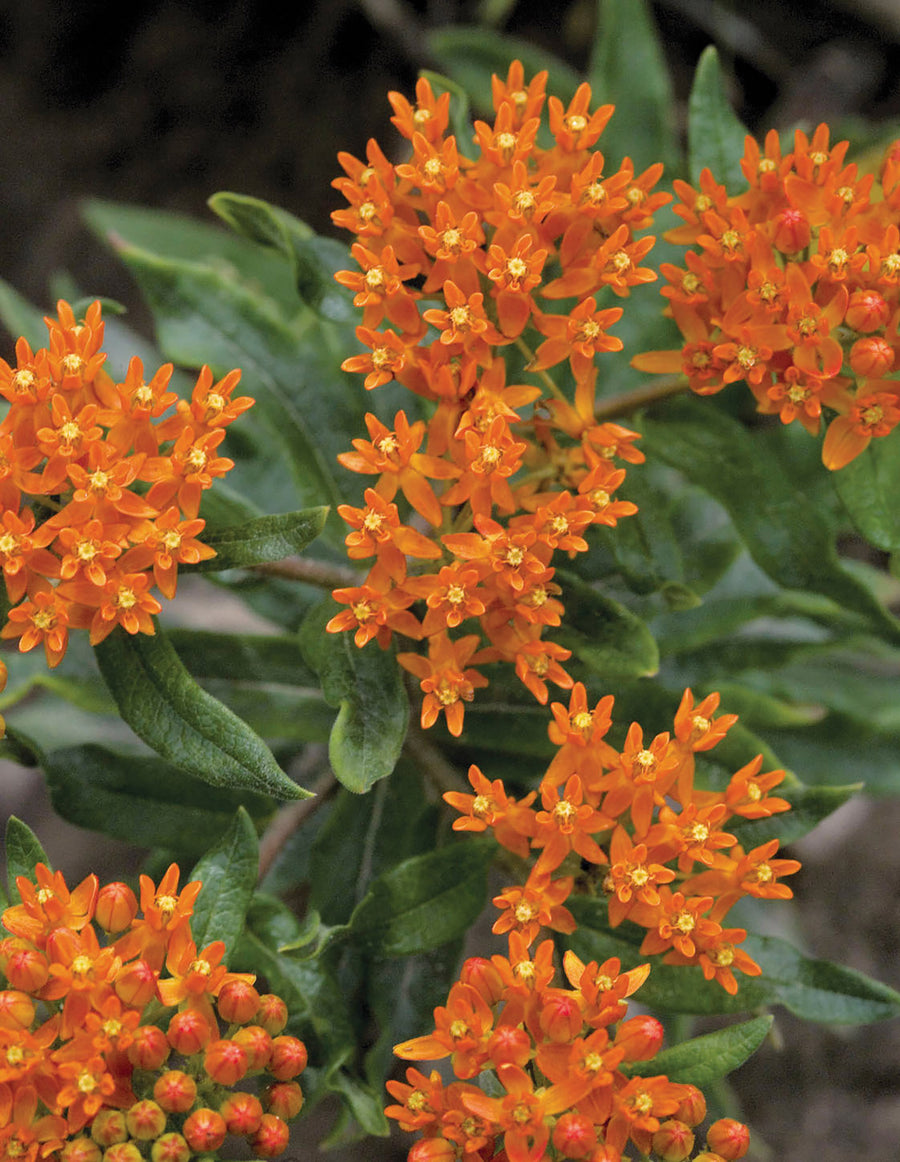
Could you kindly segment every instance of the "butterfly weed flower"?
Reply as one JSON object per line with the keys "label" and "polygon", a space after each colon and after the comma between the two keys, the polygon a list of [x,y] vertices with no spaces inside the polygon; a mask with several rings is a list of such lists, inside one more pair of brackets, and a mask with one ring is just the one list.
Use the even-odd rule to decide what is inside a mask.
{"label": "butterfly weed flower", "polygon": [[179,868],[172,864],[158,886],[142,876],[140,902],[125,884],[100,885],[92,874],[70,891],[62,875],[38,863],[32,880],[16,877],[22,903],[7,908],[0,919],[8,935],[0,940],[0,968],[7,987],[0,989],[0,1147],[9,1159],[98,1162],[115,1150],[123,1162],[137,1162],[149,1152],[154,1162],[188,1162],[193,1155],[216,1153],[229,1138],[244,1138],[258,1158],[278,1157],[288,1147],[288,1122],[299,1114],[304,1098],[297,1077],[307,1065],[306,1045],[282,1031],[288,1015],[280,998],[256,992],[253,974],[231,973],[223,963],[221,941],[198,951],[191,936],[191,914],[201,883],[189,883],[178,892]]}
{"label": "butterfly weed flower", "polygon": [[900,164],[891,148],[877,178],[844,161],[848,142],[831,145],[829,128],[822,123],[810,138],[798,129],[789,152],[772,130],[762,146],[748,136],[741,164],[749,189],[730,193],[705,169],[697,189],[680,180],[674,183],[682,225],[666,236],[696,249],[686,252],[684,268],[664,263],[666,308],[686,340],[680,350],[646,352],[633,359],[634,366],[649,372],[682,373],[695,394],[715,394],[733,382],[743,381],[753,394],[759,413],[777,415],[783,424],[797,422],[814,436],[825,430],[821,456],[827,469],[840,469],[900,423],[900,394],[895,376],[900,356],[898,274],[900,270]]}
{"label": "butterfly weed flower", "polygon": [[[343,506],[349,557],[373,562],[361,585],[334,593],[345,608],[328,623],[329,632],[354,632],[357,646],[374,638],[385,647],[395,632],[428,644],[400,653],[400,663],[421,681],[423,727],[431,726],[443,711],[451,734],[462,733],[465,704],[485,681],[479,665],[505,661],[540,702],[547,702],[550,683],[567,690],[573,683],[564,666],[570,651],[543,638],[563,617],[553,560],[555,552],[584,553],[591,524],[614,525],[637,508],[613,495],[626,476],[619,462],[641,463],[633,431],[594,419],[598,355],[623,348],[611,332],[623,309],[600,305],[598,296],[606,290],[621,298],[656,275],[641,263],[655,240],[644,232],[670,195],[654,192],[663,167],[636,174],[629,158],[613,169],[596,146],[614,107],[591,108],[591,89],[582,84],[568,106],[547,95],[545,72],[526,83],[521,62],[514,62],[505,78],[493,77],[494,121],[476,121],[471,144],[449,134],[449,99],[420,79],[414,103],[392,92],[393,123],[410,144],[410,159],[393,166],[373,140],[363,161],[341,154],[342,175],[333,184],[349,204],[332,218],[357,237],[350,250],[360,270],[337,272],[364,315],[356,334],[364,351],[346,357],[343,369],[363,376],[363,387],[374,392],[393,379],[428,403],[428,420],[365,418],[369,435],[338,458],[348,470],[377,478],[366,494],[367,510]],[[414,515],[383,511],[401,493]],[[537,144],[546,104],[552,145]]]}
{"label": "butterfly weed flower", "polygon": [[254,403],[251,398],[232,396],[241,374],[234,370],[216,383],[208,367],[202,368],[189,401],[168,390],[173,367],[165,364],[147,382],[140,359],[133,358],[121,383],[107,373],[100,303],[95,301],[77,321],[69,304],[59,301],[56,318],[48,318],[49,345],[34,352],[24,338],[17,341],[15,367],[0,359],[0,393],[10,405],[0,426],[0,565],[12,607],[0,637],[17,640],[21,652],[43,645],[49,666],[57,666],[66,652],[70,629],[88,629],[91,644],[99,644],[119,625],[130,634],[154,632],[153,617],[162,609],[154,590],[171,599],[176,592],[178,566],[211,558],[215,551],[197,538],[206,524],[198,515],[202,492],[234,465],[217,451],[228,425]]}

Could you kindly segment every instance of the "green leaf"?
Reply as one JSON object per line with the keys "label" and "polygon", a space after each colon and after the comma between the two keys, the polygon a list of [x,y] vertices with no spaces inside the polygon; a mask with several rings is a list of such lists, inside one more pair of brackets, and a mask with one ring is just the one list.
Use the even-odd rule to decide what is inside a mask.
{"label": "green leaf", "polygon": [[637,173],[654,163],[662,162],[669,168],[678,165],[680,155],[674,130],[673,97],[669,73],[649,3],[645,0],[598,0],[598,37],[594,44],[587,78],[591,86],[594,106],[612,102],[617,108],[601,139],[602,152],[617,162],[625,156],[632,157]]}
{"label": "green leaf", "polygon": [[237,634],[175,627],[167,630],[167,637],[184,663],[196,678],[234,679],[246,682],[304,686],[316,686],[317,678],[303,660],[298,641],[294,635]]}
{"label": "green leaf", "polygon": [[680,469],[726,508],[755,562],[774,580],[787,588],[812,590],[866,617],[870,624],[891,641],[900,641],[900,624],[880,606],[867,587],[839,564],[830,528],[816,505],[790,475],[787,464],[764,442],[707,400],[674,399],[645,419],[645,445],[651,454]]}
{"label": "green leaf", "polygon": [[467,840],[404,861],[376,879],[350,918],[349,927],[352,934],[368,948],[380,955],[390,957],[405,956],[434,949],[463,935],[478,916],[485,903],[487,868],[496,850],[493,843]]}
{"label": "green leaf", "polygon": [[0,758],[28,767],[38,767],[43,765],[44,755],[39,745],[27,735],[21,731],[7,723],[4,735],[0,740]]}
{"label": "green leaf", "polygon": [[203,542],[217,551],[215,557],[198,563],[193,569],[200,571],[221,571],[226,569],[250,567],[280,560],[301,552],[322,532],[329,511],[327,507],[317,507],[294,512],[259,517],[244,524],[203,532]]}
{"label": "green leaf", "polygon": [[860,782],[843,786],[831,787],[827,786],[780,789],[775,793],[791,802],[791,811],[761,819],[728,823],[729,830],[747,851],[778,837],[782,844],[793,842],[806,834],[861,790],[864,784]]}
{"label": "green leaf", "polygon": [[586,665],[605,680],[648,676],[657,672],[659,660],[656,644],[644,621],[619,603],[607,597],[569,572],[558,569],[556,577],[563,587],[562,600],[566,608],[566,620],[554,636],[555,640],[572,651]]}
{"label": "green leaf", "polygon": [[211,795],[209,785],[156,757],[116,751],[106,746],[90,744],[51,751],[44,760],[43,765],[54,810],[70,823],[142,846],[163,848],[198,856],[206,849],[209,836],[224,833],[242,802],[256,818],[265,819],[274,812],[274,802],[266,797],[221,789]]}
{"label": "green leaf", "polygon": [[329,740],[329,758],[336,777],[351,791],[363,793],[394,769],[405,739],[409,714],[408,700],[393,650],[383,651],[373,642],[363,649],[356,648],[351,633],[326,633],[325,626],[340,607],[329,598],[310,611],[300,630],[300,646],[307,664],[318,673],[326,701],[340,709]]}
{"label": "green leaf", "polygon": [[688,149],[691,180],[696,185],[704,168],[708,168],[717,182],[726,186],[730,195],[741,192],[747,184],[740,166],[748,131],[733,111],[728,97],[716,48],[710,44],[703,52],[697,66],[688,106]]}
{"label": "green leaf", "polygon": [[309,794],[282,771],[266,745],[244,722],[195,683],[182,664],[171,644],[158,628],[155,635],[130,635],[118,628],[95,650],[100,669],[126,723],[152,749],[190,774],[213,785],[257,791],[283,799],[308,798]]}
{"label": "green leaf", "polygon": [[886,437],[872,440],[868,448],[843,468],[830,474],[836,491],[858,531],[876,548],[893,553],[900,550],[900,513],[897,508],[896,498],[900,489],[900,431],[896,430]]}
{"label": "green leaf", "polygon": [[38,862],[43,863],[52,871],[52,866],[40,842],[30,828],[24,822],[14,815],[10,815],[7,821],[5,836],[8,896],[13,903],[21,903],[21,896],[16,885],[16,877],[23,876],[32,882],[36,882],[35,867]]}
{"label": "green leaf", "polygon": [[43,313],[17,292],[11,285],[0,279],[0,319],[13,338],[24,337],[35,350],[45,346],[48,342],[48,333],[46,325],[43,321]]}
{"label": "green leaf", "polygon": [[[560,59],[530,43],[477,26],[443,26],[427,33],[427,49],[443,70],[468,93],[477,109],[485,113],[492,110],[491,75],[496,74],[505,80],[510,64],[517,59],[522,61],[527,82],[537,73],[545,69],[549,72],[548,91],[558,96],[568,105],[580,83],[578,75]],[[466,143],[460,142],[461,153],[467,154]]]}
{"label": "green leaf", "polygon": [[473,130],[468,94],[462,87],[449,78],[429,70],[420,70],[420,76],[429,82],[436,97],[448,91],[451,96],[449,114],[449,130],[456,138],[458,144],[472,140]]}
{"label": "green leaf", "polygon": [[240,937],[257,879],[259,849],[256,831],[248,812],[242,806],[236,813],[230,827],[216,846],[209,850],[193,868],[190,879],[202,881],[203,886],[195,905],[191,923],[193,935],[199,949],[214,941],[221,940],[226,944],[226,959]]}
{"label": "green leaf", "polygon": [[629,1065],[626,1070],[630,1075],[649,1076],[664,1074],[672,1081],[704,1088],[735,1070],[747,1060],[762,1043],[773,1023],[772,1015],[766,1015],[707,1034],[690,1039],[661,1052],[650,1061]]}

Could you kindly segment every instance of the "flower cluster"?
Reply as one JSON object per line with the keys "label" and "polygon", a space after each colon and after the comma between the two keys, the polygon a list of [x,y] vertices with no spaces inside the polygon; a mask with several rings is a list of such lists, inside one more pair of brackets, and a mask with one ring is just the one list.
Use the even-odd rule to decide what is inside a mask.
{"label": "flower cluster", "polygon": [[[179,869],[173,863],[158,886],[142,875],[139,903],[131,889],[119,882],[102,887],[92,874],[70,892],[62,875],[37,864],[34,883],[22,876],[16,882],[22,901],[3,912],[2,923],[10,935],[0,940],[0,968],[9,986],[0,992],[0,1156],[27,1162],[43,1159],[77,1162],[142,1162],[182,1162],[218,1151],[229,1134],[246,1138],[257,1158],[277,1157],[288,1146],[288,1121],[299,1113],[304,1097],[295,1079],[307,1063],[304,1042],[282,1034],[288,1014],[281,997],[256,992],[253,975],[229,972],[222,962],[225,945],[217,941],[198,952],[191,935],[190,919],[201,884],[193,881],[178,892]],[[246,1077],[265,1084],[259,1095],[233,1086]]]}
{"label": "flower cluster", "polygon": [[[389,424],[367,415],[368,436],[338,458],[348,470],[376,477],[362,508],[338,508],[351,530],[345,541],[352,560],[375,559],[363,584],[335,591],[335,599],[346,606],[328,625],[330,632],[354,631],[358,647],[374,638],[385,647],[394,631],[428,642],[428,655],[401,653],[400,662],[421,680],[426,728],[444,711],[450,732],[460,734],[465,704],[487,680],[477,667],[481,662],[508,661],[539,701],[547,702],[547,680],[569,689],[573,681],[562,667],[570,652],[542,639],[545,628],[558,625],[563,611],[551,561],[557,549],[572,554],[586,550],[585,531],[593,524],[613,526],[636,507],[613,496],[626,475],[620,461],[641,462],[634,431],[595,419],[596,355],[623,347],[608,331],[623,311],[598,306],[597,294],[607,288],[618,297],[657,276],[641,264],[655,239],[639,235],[669,196],[652,192],[663,166],[636,175],[629,159],[609,173],[595,144],[614,110],[609,104],[591,113],[589,85],[582,85],[567,108],[552,95],[547,101],[552,147],[536,144],[545,98],[545,72],[525,85],[521,63],[513,63],[505,80],[493,77],[495,122],[475,122],[476,159],[466,157],[449,129],[449,93],[436,98],[427,80],[418,82],[415,107],[393,92],[394,124],[413,146],[410,161],[393,166],[371,140],[365,162],[340,154],[345,175],[334,182],[350,205],[332,218],[358,237],[351,251],[362,270],[337,274],[365,313],[356,334],[368,351],[345,360],[343,368],[362,374],[368,390],[394,379],[427,403],[429,420],[412,420],[401,409]],[[413,511],[413,525],[404,523],[394,498],[400,493]],[[507,383],[510,371],[530,374],[541,383]],[[565,298],[561,314],[547,309]],[[469,622],[480,631],[457,634]],[[421,620],[410,608],[424,602]]]}
{"label": "flower cluster", "polygon": [[241,374],[234,370],[216,384],[208,367],[203,367],[188,403],[168,390],[173,365],[163,365],[147,383],[140,359],[132,358],[124,381],[116,383],[106,371],[100,302],[94,302],[79,323],[68,303],[58,302],[58,318],[48,318],[49,346],[34,352],[23,337],[16,342],[16,368],[0,359],[0,395],[10,404],[0,428],[0,561],[11,609],[1,637],[18,639],[23,652],[43,643],[49,666],[57,665],[66,652],[69,627],[89,628],[91,644],[99,643],[119,624],[129,633],[154,633],[152,617],[162,608],[151,590],[154,584],[165,597],[175,596],[178,565],[212,558],[214,551],[196,539],[206,523],[198,517],[201,493],[234,465],[216,452],[229,423],[254,403],[249,397],[230,398]]}
{"label": "flower cluster", "polygon": [[[457,1080],[445,1086],[437,1073],[407,1072],[408,1085],[391,1081],[388,1088],[398,1103],[386,1111],[406,1129],[425,1135],[410,1152],[410,1162],[495,1157],[524,1162],[545,1158],[618,1162],[627,1143],[672,1162],[688,1159],[706,1106],[699,1091],[661,1076],[628,1076],[628,1064],[652,1060],[662,1044],[663,1028],[652,1016],[627,1017],[626,1002],[651,972],[647,964],[623,972],[619,959],[584,964],[570,949],[562,961],[569,988],[554,985],[553,942],[547,938],[531,951],[543,928],[570,934],[577,926],[565,903],[580,876],[582,892],[598,881],[606,898],[611,927],[627,921],[646,929],[641,954],[663,954],[665,964],[696,965],[731,994],[737,991],[736,971],[758,976],[760,967],[739,947],[747,931],[722,926],[727,912],[740,897],[787,898],[792,892],[779,879],[798,870],[797,861],[775,858],[777,839],[747,853],[723,827],[731,820],[762,818],[788,809],[790,803],[771,794],[785,772],[761,773],[761,757],[735,773],[723,792],[703,791],[694,786],[695,754],[713,749],[737,719],[716,713],[720,697],[713,693],[697,704],[687,689],[675,716],[674,729],[645,742],[640,725],[631,725],[621,752],[606,742],[614,700],[608,695],[590,710],[583,685],[574,685],[568,707],[554,702],[550,737],[558,749],[537,791],[517,800],[508,796],[500,780],[489,781],[475,765],[468,772],[474,795],[448,791],[444,797],[460,814],[453,828],[476,832],[491,829],[498,842],[522,860],[538,853],[524,884],[506,888],[492,902],[501,911],[492,931],[508,936],[509,955],[469,959],[451,988],[446,1005],[435,1010],[435,1031],[396,1046],[397,1056],[414,1061],[449,1058]],[[708,1129],[706,1161],[741,1157],[749,1144],[745,1126],[721,1121]],[[488,1071],[494,1082],[481,1087],[466,1083]],[[503,1152],[493,1156],[495,1140],[503,1137]]]}
{"label": "flower cluster", "polygon": [[824,408],[834,414],[826,429],[822,456],[827,468],[840,469],[864,450],[872,438],[887,435],[900,421],[900,387],[895,376],[900,360],[900,151],[894,146],[884,164],[877,193],[873,175],[859,176],[856,164],[844,165],[848,142],[830,146],[828,126],[822,124],[810,138],[797,130],[792,152],[783,153],[777,132],[768,133],[763,149],[749,136],[741,166],[750,189],[731,195],[704,169],[697,188],[675,181],[683,224],[666,238],[697,247],[687,253],[685,268],[663,263],[669,311],[686,340],[680,351],[644,353],[633,360],[635,366],[650,372],[683,372],[693,392],[713,395],[731,382],[743,380],[754,394],[759,412],[778,415],[784,424],[796,420],[813,435],[819,433]]}

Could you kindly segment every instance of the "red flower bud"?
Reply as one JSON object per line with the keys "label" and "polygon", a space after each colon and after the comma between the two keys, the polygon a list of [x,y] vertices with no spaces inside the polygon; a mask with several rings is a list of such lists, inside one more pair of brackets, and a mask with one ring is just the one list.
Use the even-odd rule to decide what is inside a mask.
{"label": "red flower bud", "polygon": [[119,933],[128,928],[138,911],[138,903],[134,892],[124,883],[116,882],[104,886],[98,894],[95,918],[98,923],[106,932]]}
{"label": "red flower bud", "polygon": [[254,1019],[260,1004],[260,995],[252,985],[240,979],[225,982],[217,997],[216,1004],[220,1016],[229,1023],[245,1024]]}
{"label": "red flower bud", "polygon": [[219,1112],[225,1120],[228,1132],[235,1135],[248,1136],[254,1134],[260,1127],[263,1114],[263,1108],[258,1098],[251,1094],[240,1092],[231,1095],[223,1101],[219,1108]]}
{"label": "red flower bud", "polygon": [[273,1051],[267,1070],[279,1081],[290,1080],[302,1072],[306,1066],[308,1058],[306,1047],[303,1042],[293,1036],[279,1036],[273,1040]]}
{"label": "red flower bud", "polygon": [[163,1135],[154,1142],[151,1148],[151,1156],[152,1162],[189,1162],[191,1155],[191,1150],[181,1133],[170,1132]]}
{"label": "red flower bud", "polygon": [[139,1141],[150,1141],[159,1137],[165,1131],[167,1122],[166,1114],[156,1101],[148,1100],[142,1100],[131,1106],[126,1112],[126,1124],[131,1137]]}
{"label": "red flower bud", "polygon": [[117,974],[113,983],[116,994],[123,1003],[141,1009],[157,996],[157,975],[149,963],[141,959],[124,965]]}
{"label": "red flower bud", "polygon": [[139,1148],[133,1141],[126,1141],[109,1147],[104,1151],[103,1158],[104,1162],[143,1162],[142,1156]]}
{"label": "red flower bud", "polygon": [[224,1141],[227,1131],[224,1119],[218,1112],[205,1107],[202,1107],[189,1115],[183,1126],[183,1135],[191,1150],[198,1152],[214,1152],[220,1148]]}
{"label": "red flower bud", "polygon": [[243,1048],[247,1056],[247,1070],[253,1071],[265,1068],[271,1058],[273,1044],[271,1036],[260,1025],[250,1025],[236,1031],[232,1039]]}
{"label": "red flower bud", "polygon": [[664,1028],[658,1020],[648,1015],[641,1015],[622,1022],[618,1027],[614,1042],[615,1047],[624,1049],[624,1061],[638,1061],[651,1060],[660,1049],[664,1038]]}
{"label": "red flower bud", "polygon": [[196,1099],[197,1089],[194,1079],[186,1073],[176,1070],[169,1070],[156,1080],[153,1091],[154,1099],[164,1111],[171,1113],[184,1113],[191,1109]]}
{"label": "red flower bud", "polygon": [[787,208],[777,215],[774,220],[774,228],[772,240],[775,247],[783,254],[794,254],[804,249],[809,245],[811,238],[811,230],[809,222],[804,214],[799,209]]}
{"label": "red flower bud", "polygon": [[138,1026],[135,1031],[133,1039],[126,1052],[128,1059],[133,1066],[147,1070],[155,1070],[160,1068],[167,1058],[170,1052],[170,1047],[163,1032],[157,1026]]}
{"label": "red flower bud", "polygon": [[488,1042],[487,1048],[490,1058],[494,1065],[513,1064],[523,1068],[532,1056],[532,1041],[526,1030],[518,1026],[500,1025],[495,1029]]}
{"label": "red flower bud", "polygon": [[552,1138],[553,1145],[566,1159],[579,1159],[586,1158],[597,1144],[596,1131],[593,1123],[590,1118],[576,1112],[569,1112],[562,1115],[554,1128]]}
{"label": "red flower bud", "polygon": [[99,1146],[106,1149],[116,1144],[126,1142],[129,1136],[125,1116],[122,1110],[101,1109],[95,1117],[91,1127],[91,1137]]}
{"label": "red flower bud", "polygon": [[480,957],[473,957],[466,960],[462,966],[459,978],[462,983],[468,984],[475,988],[489,1006],[496,1004],[504,994],[505,987],[499,972],[490,960]]}
{"label": "red flower bud", "polygon": [[891,309],[884,297],[878,291],[871,289],[858,289],[850,297],[844,321],[853,330],[866,334],[878,330],[886,325],[890,317]]}
{"label": "red flower bud", "polygon": [[170,1045],[178,1052],[186,1056],[199,1052],[212,1039],[212,1031],[204,1016],[195,1009],[186,1009],[175,1014],[168,1025],[167,1036]]}
{"label": "red flower bud", "polygon": [[665,1162],[684,1162],[689,1158],[694,1145],[695,1136],[690,1127],[683,1122],[673,1119],[669,1119],[661,1124],[652,1139],[652,1149]]}
{"label": "red flower bud", "polygon": [[722,1118],[712,1124],[707,1131],[707,1148],[716,1152],[728,1162],[742,1158],[747,1153],[750,1143],[750,1135],[748,1127],[734,1119],[728,1118]]}
{"label": "red flower bud", "polygon": [[12,989],[32,994],[40,990],[49,978],[49,968],[47,960],[43,953],[33,948],[23,940],[13,937],[8,937],[0,941],[0,972],[4,973]]}
{"label": "red flower bud", "polygon": [[554,1042],[563,1043],[571,1041],[580,1034],[584,1022],[581,1008],[575,998],[563,992],[557,992],[550,990],[547,995],[547,999],[542,1007],[539,1020],[542,1031]]}
{"label": "red flower bud", "polygon": [[695,1086],[689,1084],[682,1087],[686,1091],[676,1112],[674,1117],[692,1127],[698,1125],[705,1119],[707,1111],[706,1099],[701,1090]]}
{"label": "red flower bud", "polygon": [[230,1087],[243,1078],[248,1070],[247,1053],[237,1042],[227,1039],[216,1039],[207,1045],[204,1056],[204,1067],[208,1075],[219,1084]]}
{"label": "red flower bud", "polygon": [[278,1035],[285,1028],[288,1017],[288,1011],[285,1002],[275,994],[265,994],[260,997],[260,1004],[256,1017],[259,1024],[273,1037]]}
{"label": "red flower bud", "polygon": [[261,1158],[271,1158],[280,1155],[287,1147],[289,1139],[289,1129],[285,1122],[276,1116],[268,1113],[263,1115],[260,1126],[250,1140],[251,1149]]}
{"label": "red flower bud", "polygon": [[851,348],[849,358],[850,366],[856,375],[879,378],[884,376],[894,367],[895,353],[890,344],[882,337],[873,335],[857,340]]}
{"label": "red flower bud", "polygon": [[267,1111],[276,1115],[286,1121],[293,1119],[301,1110],[304,1100],[303,1094],[299,1084],[295,1082],[281,1082],[270,1086],[265,1090],[263,1096]]}

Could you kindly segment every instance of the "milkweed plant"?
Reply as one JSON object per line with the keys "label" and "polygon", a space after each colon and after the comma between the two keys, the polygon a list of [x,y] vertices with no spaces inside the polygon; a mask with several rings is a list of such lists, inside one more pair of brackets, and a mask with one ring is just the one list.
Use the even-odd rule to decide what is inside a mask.
{"label": "milkweed plant", "polygon": [[[889,705],[900,658],[894,554],[900,547],[900,142],[856,148],[824,126],[751,138],[728,107],[715,49],[701,56],[689,102],[686,158],[671,126],[668,81],[645,3],[606,0],[587,79],[532,51],[527,69],[501,36],[461,27],[434,34],[430,49],[447,74],[423,73],[412,94],[389,93],[393,136],[335,161],[333,237],[320,237],[287,211],[247,196],[219,192],[209,204],[231,231],[155,211],[92,201],[86,219],[134,275],[155,321],[155,346],[131,331],[116,302],[73,294],[45,314],[2,285],[0,315],[16,340],[0,363],[5,758],[35,771],[64,820],[149,849],[139,880],[68,884],[24,821],[8,819],[0,963],[0,1138],[4,1158],[69,1162],[186,1162],[246,1152],[263,1159],[308,1147],[303,1116],[326,1097],[335,1113],[323,1147],[395,1132],[411,1162],[723,1161],[762,1156],[724,1079],[767,1040],[780,1006],[819,1022],[867,1022],[900,1016],[900,995],[882,983],[804,954],[776,934],[799,862],[783,850],[861,789],[897,791],[897,764],[860,769],[860,750],[895,756],[900,738]],[[180,576],[197,573],[203,628],[175,598]]]}

